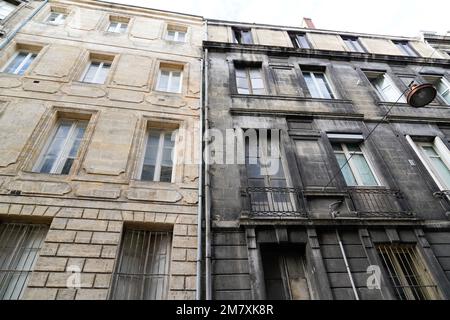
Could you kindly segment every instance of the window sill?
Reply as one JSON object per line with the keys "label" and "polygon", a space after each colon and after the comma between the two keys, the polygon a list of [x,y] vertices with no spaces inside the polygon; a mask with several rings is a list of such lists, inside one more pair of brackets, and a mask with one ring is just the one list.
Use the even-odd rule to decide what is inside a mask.
{"label": "window sill", "polygon": [[230,95],[233,98],[245,98],[260,99],[283,100],[290,100],[303,101],[323,103],[336,103],[349,104],[353,104],[353,100],[339,99],[328,99],[316,98],[296,96],[292,95],[293,96],[287,95],[262,95],[242,94],[234,93]]}
{"label": "window sill", "polygon": [[172,190],[177,185],[173,182],[159,182],[149,181],[137,180],[134,179],[130,180],[130,187],[134,188],[151,189],[168,189]]}

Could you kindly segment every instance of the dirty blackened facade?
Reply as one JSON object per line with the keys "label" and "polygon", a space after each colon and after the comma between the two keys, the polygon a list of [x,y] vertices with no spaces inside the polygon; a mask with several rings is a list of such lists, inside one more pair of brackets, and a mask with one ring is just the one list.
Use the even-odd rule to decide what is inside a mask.
{"label": "dirty blackened facade", "polygon": [[[449,95],[444,91],[450,80],[450,61],[448,55],[418,38],[392,37],[208,20],[207,24],[208,40],[204,44],[205,49],[208,127],[224,132],[228,129],[278,129],[281,134],[281,169],[276,175],[262,176],[252,165],[212,163],[208,168],[210,193],[211,239],[211,299],[450,299],[450,248],[448,186],[450,123]],[[423,109],[411,108],[401,96],[415,78],[416,82],[434,82],[440,94],[433,103]],[[371,287],[373,270],[381,271],[381,289]],[[217,147],[210,142],[210,152],[217,156]]]}

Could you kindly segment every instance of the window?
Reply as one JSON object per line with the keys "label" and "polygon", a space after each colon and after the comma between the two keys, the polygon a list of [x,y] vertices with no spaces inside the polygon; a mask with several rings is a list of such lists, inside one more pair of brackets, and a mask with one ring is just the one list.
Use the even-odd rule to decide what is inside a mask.
{"label": "window", "polygon": [[324,71],[315,71],[303,70],[303,76],[309,91],[312,98],[333,99],[334,97],[333,93],[330,86]]}
{"label": "window", "polygon": [[3,0],[0,0],[0,20],[4,19],[8,16],[16,9],[16,5],[7,1]]}
{"label": "window", "polygon": [[377,250],[389,279],[395,297],[400,300],[433,300],[440,299],[439,291],[422,259],[413,245],[383,245],[377,245]]}
{"label": "window", "polygon": [[237,28],[232,28],[234,39],[233,38],[234,43],[241,44],[253,44],[253,40],[251,32],[251,29]]}
{"label": "window", "polygon": [[176,66],[171,66],[162,64],[160,68],[156,90],[159,91],[174,93],[182,93],[182,78],[183,76],[182,71],[183,71],[182,67]]}
{"label": "window", "polygon": [[118,34],[124,33],[127,31],[129,22],[130,22],[130,18],[129,17],[115,16],[110,16],[109,19],[109,24],[107,30],[107,32],[116,33],[120,33]]}
{"label": "window", "polygon": [[407,56],[415,57],[419,56],[417,54],[411,46],[409,42],[407,41],[393,41],[394,43],[397,47],[403,54]]}
{"label": "window", "polygon": [[40,173],[48,173],[53,174],[68,175],[77,156],[88,122],[80,120],[70,120],[62,119],[58,121],[55,131],[52,136],[42,154],[34,171]]}
{"label": "window", "polygon": [[409,135],[406,138],[430,174],[441,190],[450,190],[450,157],[449,150],[440,138],[435,138],[433,142],[414,141]]}
{"label": "window", "polygon": [[362,151],[360,143],[350,143],[332,142],[332,147],[340,169],[343,168],[341,171],[348,186],[378,186],[380,185],[363,151]]}
{"label": "window", "polygon": [[60,25],[64,24],[65,21],[67,17],[67,15],[66,13],[54,11],[52,9],[52,11],[49,15],[46,21],[51,24]]}
{"label": "window", "polygon": [[357,52],[364,53],[365,51],[357,37],[342,37],[342,38],[346,45],[349,51],[353,52]]}
{"label": "window", "polygon": [[106,81],[109,71],[111,67],[111,62],[103,61],[93,61],[91,60],[89,64],[80,81],[87,83],[100,84],[104,84]]}
{"label": "window", "polygon": [[294,47],[299,48],[310,49],[311,47],[308,41],[305,33],[290,33],[290,36],[292,41],[294,45]]}
{"label": "window", "polygon": [[273,140],[269,131],[267,138],[259,135],[257,143],[252,143],[251,139],[246,139],[245,150],[245,154],[247,178],[250,193],[251,211],[254,213],[260,214],[283,213],[288,214],[296,212],[299,208],[298,204],[295,198],[296,195],[289,188],[284,169],[285,165],[283,163],[280,146],[280,141]]}
{"label": "window", "polygon": [[150,129],[147,136],[145,151],[140,178],[143,181],[166,182],[171,183],[173,180],[174,171],[173,169],[174,165],[175,143],[175,135],[174,131],[163,131],[154,129]]}
{"label": "window", "polygon": [[37,56],[37,53],[25,51],[20,51],[14,55],[6,65],[3,69],[2,71],[7,73],[19,75],[23,75]]}
{"label": "window", "polygon": [[261,253],[265,280],[266,296],[266,300],[310,300],[310,295],[308,283],[306,275],[306,265],[305,256],[300,249],[282,248],[274,246],[261,247]]}
{"label": "window", "polygon": [[185,42],[186,40],[187,29],[188,28],[170,25],[169,25],[167,29],[167,31],[166,40],[178,42]]}
{"label": "window", "polygon": [[394,83],[390,76],[384,72],[377,72],[365,71],[366,76],[376,90],[381,99],[385,102],[394,102],[406,103],[406,98]]}
{"label": "window", "polygon": [[450,105],[450,85],[449,81],[442,76],[430,75],[423,75],[423,78],[428,82],[433,84],[437,90],[439,97],[448,105]]}
{"label": "window", "polygon": [[236,70],[236,78],[237,90],[239,94],[249,94],[262,95],[266,93],[263,78],[262,71],[261,67],[236,67],[235,72]]}
{"label": "window", "polygon": [[48,226],[42,225],[11,223],[0,223],[0,300],[16,300],[20,299],[27,285],[28,280],[33,270],[39,251],[41,248],[48,230]]}
{"label": "window", "polygon": [[169,282],[169,274],[171,243],[172,233],[168,232],[157,232],[136,230],[125,228],[120,251],[116,270],[113,276],[111,299],[116,300],[162,300],[167,298]]}

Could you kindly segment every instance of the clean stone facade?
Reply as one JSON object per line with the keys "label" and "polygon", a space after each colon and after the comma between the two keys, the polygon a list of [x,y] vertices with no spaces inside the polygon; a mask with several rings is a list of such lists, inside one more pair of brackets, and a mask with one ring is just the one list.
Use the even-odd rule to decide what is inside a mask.
{"label": "clean stone facade", "polygon": [[[428,298],[450,299],[450,228],[447,197],[443,187],[433,178],[410,142],[440,140],[445,148],[441,157],[448,157],[450,108],[441,97],[425,108],[413,108],[404,102],[400,103],[384,118],[393,102],[383,101],[367,76],[370,72],[387,73],[401,94],[412,80],[425,81],[423,77],[433,75],[450,80],[450,60],[443,50],[434,51],[430,45],[418,38],[393,37],[208,20],[208,41],[204,43],[208,68],[207,74],[209,127],[222,131],[233,128],[252,129],[278,129],[281,133],[285,188],[278,188],[276,184],[252,185],[253,173],[244,165],[211,164],[209,168],[211,183],[212,250],[211,277],[213,299],[263,299],[273,297],[274,282],[290,288],[290,297],[317,299],[397,299],[399,293],[390,282],[387,267],[382,267],[382,290],[370,290],[367,285],[369,266],[383,266],[383,249],[407,248],[427,269],[438,294]],[[335,156],[336,143],[361,143],[366,158],[379,181],[375,187],[348,187]],[[287,250],[302,261],[304,275],[282,276],[276,272],[293,273],[282,250]],[[311,73],[326,79],[330,88],[316,87],[316,96],[312,91]],[[364,52],[353,52],[343,40],[350,37],[356,38]],[[300,48],[294,46],[291,34],[301,34],[307,45]],[[414,56],[407,56],[393,41],[400,41],[414,51]],[[319,90],[332,91],[333,97],[317,97]],[[278,262],[282,260],[287,271],[273,271]],[[241,43],[236,43],[234,31],[240,32]],[[260,94],[248,94],[253,84]],[[287,210],[278,208],[286,204],[290,206]],[[254,68],[245,74],[245,68]]]}
{"label": "clean stone facade", "polygon": [[[204,27],[201,17],[94,1],[31,1],[19,5],[3,27],[7,34],[32,13],[33,8],[42,7],[15,35],[0,52],[0,66],[4,67],[17,51],[24,50],[38,54],[23,76],[2,72],[0,76],[0,222],[38,223],[50,226],[22,299],[106,299],[110,297],[112,275],[115,269],[124,227],[171,232],[170,279],[167,299],[194,299],[196,286],[198,182],[199,130],[201,103],[201,62]],[[57,121],[62,118],[89,121],[69,175],[35,173],[34,167]],[[180,128],[175,142],[177,163],[174,167],[173,183],[140,181],[138,174],[143,156],[147,129],[150,125],[162,128]],[[182,74],[181,93],[167,93],[156,90],[159,68],[164,65],[175,66]],[[90,59],[106,60],[111,64],[104,84],[83,83],[80,79]],[[186,32],[184,43],[165,40],[169,26],[180,28]],[[81,288],[69,289],[66,284],[74,266],[81,271]],[[129,24],[124,33],[106,32],[112,19]],[[66,14],[65,20],[59,24],[46,22],[52,11]]]}

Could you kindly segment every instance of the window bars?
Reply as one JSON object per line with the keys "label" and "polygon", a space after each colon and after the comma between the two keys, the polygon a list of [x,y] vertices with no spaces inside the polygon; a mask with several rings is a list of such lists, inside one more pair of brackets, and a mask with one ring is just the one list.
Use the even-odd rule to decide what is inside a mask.
{"label": "window bars", "polygon": [[436,300],[441,298],[437,286],[434,282],[422,259],[416,249],[414,245],[378,245],[377,250],[387,273],[394,292],[395,297],[400,300]]}
{"label": "window bars", "polygon": [[32,271],[40,249],[43,243],[49,227],[45,225],[10,223],[4,223],[0,225],[0,300],[15,300],[20,299],[27,285],[28,279]]}
{"label": "window bars", "polygon": [[126,229],[123,238],[117,267],[114,275],[111,299],[116,300],[163,300],[167,298],[169,279],[169,267],[172,232],[156,232]]}

